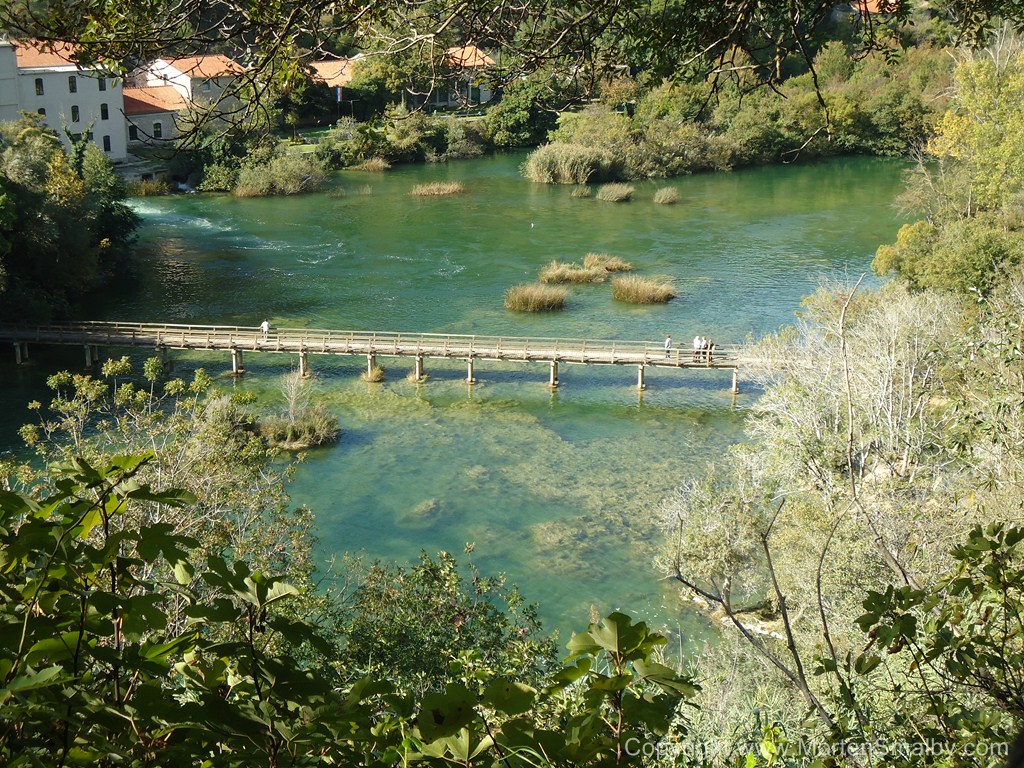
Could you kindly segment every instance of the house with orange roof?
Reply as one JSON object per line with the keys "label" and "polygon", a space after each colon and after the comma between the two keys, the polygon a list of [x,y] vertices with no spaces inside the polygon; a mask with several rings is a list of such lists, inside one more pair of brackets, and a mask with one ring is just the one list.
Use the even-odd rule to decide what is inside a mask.
{"label": "house with orange roof", "polygon": [[209,106],[220,103],[225,97],[225,93],[246,70],[229,57],[219,54],[175,58],[159,58],[145,67],[142,73],[143,85],[147,87],[168,86],[173,87],[189,105]]}
{"label": "house with orange roof", "polygon": [[128,140],[129,146],[141,144],[159,144],[173,140],[179,135],[178,116],[188,105],[177,89],[169,85],[146,87],[125,87],[124,92],[124,115],[127,122]]}
{"label": "house with orange roof", "polygon": [[14,110],[10,91],[12,80],[16,83],[17,99],[17,112],[39,113],[45,124],[57,133],[69,148],[72,140],[87,135],[113,162],[127,158],[127,132],[122,112],[123,86],[122,80],[97,67],[84,67],[77,62],[74,47],[65,43],[45,43],[33,41],[0,41],[0,119],[11,119],[10,113]]}
{"label": "house with orange roof", "polygon": [[493,100],[494,92],[486,79],[486,70],[495,65],[495,61],[475,45],[468,44],[449,48],[446,52],[445,61],[454,72],[446,87],[436,89],[431,96],[430,104],[439,107],[465,107],[481,105]]}

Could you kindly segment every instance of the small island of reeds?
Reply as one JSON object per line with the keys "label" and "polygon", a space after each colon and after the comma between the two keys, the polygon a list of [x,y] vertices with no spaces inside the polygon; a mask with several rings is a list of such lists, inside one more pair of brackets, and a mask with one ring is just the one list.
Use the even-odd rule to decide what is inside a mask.
{"label": "small island of reeds", "polygon": [[645,304],[664,303],[674,298],[678,295],[672,278],[667,276],[643,277],[632,275],[617,277],[612,280],[612,295],[615,300],[635,304]]}
{"label": "small island of reeds", "polygon": [[596,199],[607,202],[626,202],[631,200],[634,192],[634,187],[628,184],[618,183],[610,183],[599,186],[596,196]]}
{"label": "small island of reeds", "polygon": [[607,254],[590,252],[584,257],[583,264],[584,269],[588,270],[595,269],[602,269],[606,272],[628,272],[634,269],[633,264],[618,257]]}
{"label": "small island of reeds", "polygon": [[443,196],[461,194],[464,190],[463,184],[457,182],[435,182],[416,185],[409,193],[414,196]]}
{"label": "small island of reeds", "polygon": [[386,159],[378,157],[372,157],[356,165],[350,166],[349,170],[372,172],[383,172],[389,169],[391,165]]}
{"label": "small island of reeds", "polygon": [[568,290],[562,287],[537,283],[515,285],[505,292],[505,307],[511,310],[525,312],[551,311],[564,309],[565,304],[568,297]]}
{"label": "small island of reeds", "polygon": [[576,263],[567,263],[554,260],[540,270],[538,279],[542,283],[547,284],[570,283],[591,283],[602,282],[606,279],[608,271],[600,266],[581,266]]}

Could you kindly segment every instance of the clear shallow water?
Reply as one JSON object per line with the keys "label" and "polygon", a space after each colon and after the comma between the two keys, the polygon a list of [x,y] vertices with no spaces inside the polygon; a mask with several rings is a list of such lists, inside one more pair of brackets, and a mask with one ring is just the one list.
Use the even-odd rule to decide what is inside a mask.
{"label": "clear shallow water", "polygon": [[[255,200],[199,195],[139,200],[141,264],[137,276],[109,293],[89,316],[99,319],[256,325],[266,316],[278,326],[659,340],[668,332],[683,346],[698,332],[726,343],[773,330],[788,321],[821,275],[858,275],[867,269],[877,245],[894,239],[899,223],[889,204],[900,188],[901,163],[864,159],[699,176],[637,186],[633,203],[614,204],[570,198],[569,189],[534,185],[518,176],[521,154],[469,162],[397,169],[384,174],[341,173],[334,191],[299,198]],[[637,394],[634,369],[562,366],[558,391],[548,391],[546,365],[477,363],[477,385],[466,387],[464,364],[426,361],[431,380],[419,386],[404,379],[412,363],[382,359],[388,377],[382,386],[360,382],[361,358],[311,358],[320,396],[339,416],[344,432],[339,445],[309,454],[291,489],[293,499],[317,511],[322,555],[361,550],[373,557],[408,561],[422,550],[460,552],[469,541],[475,544],[474,561],[486,572],[504,570],[540,608],[549,625],[566,630],[585,626],[591,604],[600,611],[623,609],[696,637],[701,623],[681,611],[649,565],[654,538],[650,514],[688,474],[706,471],[739,436],[744,408],[757,393],[745,392],[733,403],[728,373],[648,372],[646,393]],[[514,283],[532,281],[549,260],[578,261],[592,250],[633,261],[639,274],[674,276],[681,297],[665,306],[636,307],[613,302],[608,284],[575,288],[566,312],[523,316],[503,309],[503,292]],[[80,350],[33,350],[33,366],[0,365],[0,445],[11,445],[46,372],[81,365]],[[279,398],[279,377],[296,362],[286,356],[246,355],[247,377],[222,384],[256,390],[270,403]],[[415,183],[460,180],[467,191],[458,197],[423,199],[408,195]],[[177,355],[180,371],[201,365],[223,375],[231,367],[226,357]],[[678,188],[679,204],[659,207],[650,200],[661,185]]]}

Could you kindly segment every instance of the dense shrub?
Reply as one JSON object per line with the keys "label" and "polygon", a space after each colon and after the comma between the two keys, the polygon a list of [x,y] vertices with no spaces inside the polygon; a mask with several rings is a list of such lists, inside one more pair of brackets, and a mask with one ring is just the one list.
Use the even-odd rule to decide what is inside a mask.
{"label": "dense shrub", "polygon": [[484,120],[484,134],[494,147],[505,148],[535,146],[546,140],[549,131],[555,127],[557,120],[557,108],[561,106],[556,89],[536,78],[515,80],[504,87],[499,103],[489,108]]}
{"label": "dense shrub", "polygon": [[274,158],[269,164],[245,164],[239,171],[237,181],[233,190],[234,194],[240,197],[253,197],[275,195],[289,195],[320,190],[326,180],[327,171],[313,154],[286,154]]}
{"label": "dense shrub", "polygon": [[621,165],[608,150],[572,144],[549,144],[539,148],[530,154],[521,169],[525,177],[533,181],[545,183],[570,184],[582,185],[591,182],[610,181],[619,177]]}

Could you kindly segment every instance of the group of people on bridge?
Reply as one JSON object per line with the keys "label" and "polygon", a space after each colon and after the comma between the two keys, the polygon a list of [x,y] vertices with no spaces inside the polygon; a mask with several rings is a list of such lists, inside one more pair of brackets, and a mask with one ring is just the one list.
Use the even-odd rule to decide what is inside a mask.
{"label": "group of people on bridge", "polygon": [[[715,346],[713,341],[698,334],[693,340],[693,362],[705,362],[709,363],[713,361]],[[667,335],[664,344],[664,349],[666,358],[670,355],[672,347],[672,340],[671,335]]]}

